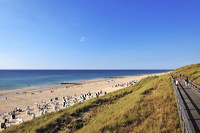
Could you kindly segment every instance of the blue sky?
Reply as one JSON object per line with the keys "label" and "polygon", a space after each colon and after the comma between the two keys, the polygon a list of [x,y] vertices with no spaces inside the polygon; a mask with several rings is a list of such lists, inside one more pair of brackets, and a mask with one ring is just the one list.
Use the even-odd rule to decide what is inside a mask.
{"label": "blue sky", "polygon": [[200,0],[187,1],[183,0],[102,0],[12,0],[0,0],[0,69],[174,69],[186,65],[200,62]]}

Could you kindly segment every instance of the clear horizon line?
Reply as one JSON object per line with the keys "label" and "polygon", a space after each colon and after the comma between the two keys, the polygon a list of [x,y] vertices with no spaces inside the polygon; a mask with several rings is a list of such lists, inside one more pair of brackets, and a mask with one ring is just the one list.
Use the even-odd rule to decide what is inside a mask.
{"label": "clear horizon line", "polygon": [[1,70],[176,70],[174,69],[164,69],[166,68],[160,69],[150,69],[146,68],[148,69],[0,69]]}

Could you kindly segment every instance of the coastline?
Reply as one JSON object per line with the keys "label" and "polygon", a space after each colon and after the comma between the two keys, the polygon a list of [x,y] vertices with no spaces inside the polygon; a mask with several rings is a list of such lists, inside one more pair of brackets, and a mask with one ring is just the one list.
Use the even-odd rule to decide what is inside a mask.
{"label": "coastline", "polygon": [[69,87],[80,84],[93,83],[104,81],[108,79],[109,78],[98,78],[100,79],[95,79],[81,80],[75,83],[74,81],[74,83],[72,82],[62,83],[61,81],[60,85],[48,85],[40,86],[33,88],[27,89],[29,88],[25,89],[21,89],[9,90],[0,91],[0,98],[11,97],[11,96],[22,95],[38,92],[42,91],[53,90]]}
{"label": "coastline", "polygon": [[[32,93],[36,93],[37,92],[51,90],[51,89],[53,90],[69,87],[73,86],[80,83],[80,84],[95,83],[108,80],[116,79],[120,78],[124,78],[128,77],[137,76],[149,75],[160,74],[158,73],[154,73],[150,74],[141,74],[137,75],[123,76],[118,76],[103,78],[99,78],[83,80],[78,80],[75,82],[71,82],[63,83],[65,82],[60,82],[60,85],[46,85],[34,87],[24,88],[26,89],[20,89],[6,90],[0,91],[0,98],[10,97],[20,95],[24,95]],[[167,73],[172,72],[170,71],[168,72],[160,72],[163,73]]]}
{"label": "coastline", "polygon": [[[10,118],[9,114],[8,116],[7,114],[15,108],[20,108],[24,110],[24,111],[19,113],[16,118],[20,118],[24,120],[22,121],[26,121],[31,119],[31,115],[26,115],[26,111],[25,111],[27,106],[30,106],[31,110],[31,113],[35,113],[37,118],[39,115],[40,117],[40,113],[38,109],[35,105],[35,103],[40,104],[42,104],[45,100],[45,102],[49,103],[50,99],[55,99],[57,96],[58,100],[55,101],[58,102],[61,109],[65,107],[62,107],[62,97],[70,96],[71,97],[79,99],[81,94],[86,94],[89,92],[93,94],[97,92],[101,91],[109,93],[123,88],[128,86],[121,86],[115,87],[116,84],[123,84],[128,82],[137,81],[141,80],[141,79],[149,76],[153,76],[157,75],[157,76],[169,73],[171,72],[164,72],[160,73],[148,74],[129,76],[124,76],[124,78],[114,78],[108,79],[110,78],[96,79],[92,79],[83,81],[81,81],[85,83],[81,85],[72,85],[68,87],[64,86],[60,86],[58,89],[52,88],[56,86],[52,86],[51,88],[46,88],[41,92],[40,93],[38,89],[33,95],[31,93],[36,90],[25,90],[30,92],[26,93],[15,92],[12,93],[19,93],[19,95],[16,95],[5,98],[6,96],[5,94],[4,97],[0,97],[0,103],[1,101],[0,108],[0,113],[4,113],[7,118]],[[18,124],[16,119],[14,119],[9,121],[13,125]],[[54,111],[54,110],[51,106],[48,110],[48,112],[50,112]],[[50,90],[55,90],[52,92],[48,90]],[[1,123],[3,121],[1,120],[0,120]]]}

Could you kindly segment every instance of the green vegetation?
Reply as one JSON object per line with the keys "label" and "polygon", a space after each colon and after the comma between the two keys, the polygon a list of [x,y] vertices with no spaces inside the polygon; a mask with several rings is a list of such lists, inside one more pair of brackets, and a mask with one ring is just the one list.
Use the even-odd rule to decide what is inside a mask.
{"label": "green vegetation", "polygon": [[95,113],[92,116],[84,127],[76,132],[81,133],[109,132],[150,132],[179,132],[179,123],[177,111],[175,102],[173,96],[173,92],[171,85],[166,76],[161,77],[149,77],[143,80],[135,86],[127,88],[125,89],[131,89],[132,87],[133,92],[119,99],[114,103],[108,106],[104,106],[96,109]]}
{"label": "green vegetation", "polygon": [[[163,132],[181,132],[180,129],[178,113],[174,96],[173,89],[171,84],[171,80],[165,75],[162,76],[158,76],[148,77],[141,80],[136,84],[132,86],[110,93],[99,98],[95,98],[81,103],[75,104],[74,106],[54,112],[48,114],[23,123],[19,125],[10,127],[2,132],[5,133],[28,133],[53,132],[70,133],[74,132],[81,133],[116,132],[122,133],[120,132],[142,132],[146,133]],[[182,74],[188,77],[196,83],[200,84],[199,78],[200,76],[200,64],[195,64],[182,67],[172,72],[174,76],[178,77]]]}
{"label": "green vegetation", "polygon": [[196,64],[194,64],[185,66],[175,70],[174,72],[173,70],[173,75],[177,77],[180,77],[180,73],[181,74],[187,77],[195,83],[200,85],[200,63]]}

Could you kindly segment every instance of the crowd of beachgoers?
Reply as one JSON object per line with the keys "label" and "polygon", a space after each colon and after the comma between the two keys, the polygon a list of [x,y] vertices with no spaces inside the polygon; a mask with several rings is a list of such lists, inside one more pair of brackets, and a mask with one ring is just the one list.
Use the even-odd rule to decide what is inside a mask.
{"label": "crowd of beachgoers", "polygon": [[[89,83],[81,85],[79,85],[68,87],[63,87],[63,89],[41,91],[36,94],[34,93],[24,94],[16,96],[5,98],[0,98],[1,102],[0,109],[0,116],[1,130],[7,127],[9,127],[15,125],[42,115],[44,115],[50,112],[66,108],[80,102],[84,102],[86,100],[99,97],[116,90],[135,84],[139,80],[145,77],[150,76],[148,75],[140,75],[138,76],[129,76],[122,79],[118,78],[110,80],[103,80],[96,82]],[[73,92],[75,93],[68,93],[70,92],[74,91]],[[87,92],[85,93],[80,93],[82,92]]]}
{"label": "crowd of beachgoers", "polygon": [[[79,102],[83,102],[86,100],[96,97],[98,98],[100,96],[107,94],[106,90],[104,93],[101,90],[100,92],[94,93],[89,92],[85,94],[81,94],[79,98],[78,98],[74,96],[58,97],[56,97],[47,101],[42,100],[41,103],[34,103],[34,106],[32,107],[28,106],[24,109],[20,108],[17,107],[12,110],[9,112],[5,113],[1,113],[0,115],[2,119],[1,118],[1,123],[4,123],[2,128],[4,128],[15,125],[13,124],[16,123],[20,123],[24,122],[24,120],[18,116],[23,113],[26,115],[31,119],[33,119],[37,116],[39,116],[47,114],[49,112],[59,110],[63,108],[66,108],[75,104]],[[60,99],[62,99],[62,102],[59,102]],[[49,91],[52,93],[53,93],[53,91]],[[38,114],[39,111],[39,115]]]}

